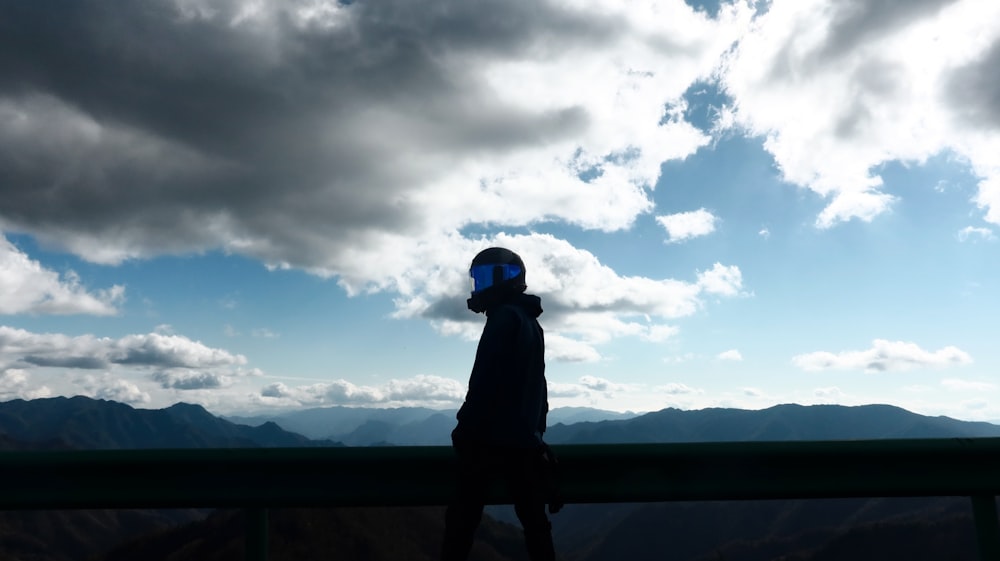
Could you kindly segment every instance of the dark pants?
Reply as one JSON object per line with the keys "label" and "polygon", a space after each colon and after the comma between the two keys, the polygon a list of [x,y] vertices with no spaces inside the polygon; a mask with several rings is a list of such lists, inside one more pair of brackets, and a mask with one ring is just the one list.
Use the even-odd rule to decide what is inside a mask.
{"label": "dark pants", "polygon": [[545,460],[540,449],[483,450],[459,451],[458,478],[455,497],[446,510],[445,533],[442,549],[442,561],[466,561],[469,552],[486,503],[487,490],[494,481],[504,481],[513,498],[515,511],[522,525],[529,558],[533,561],[553,561],[555,557],[551,533],[551,525],[546,514],[546,503],[548,474]]}

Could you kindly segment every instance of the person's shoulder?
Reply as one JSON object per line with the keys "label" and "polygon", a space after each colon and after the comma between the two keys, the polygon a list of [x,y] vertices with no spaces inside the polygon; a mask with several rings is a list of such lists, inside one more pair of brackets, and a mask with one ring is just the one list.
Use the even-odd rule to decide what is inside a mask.
{"label": "person's shoulder", "polygon": [[519,311],[524,313],[535,319],[542,314],[541,298],[535,295],[523,293],[512,303],[519,308]]}
{"label": "person's shoulder", "polygon": [[519,321],[524,318],[535,319],[542,313],[540,302],[540,298],[538,296],[522,293],[512,297],[500,303],[488,310],[487,314],[488,320],[504,318],[504,321],[508,321],[515,320]]}

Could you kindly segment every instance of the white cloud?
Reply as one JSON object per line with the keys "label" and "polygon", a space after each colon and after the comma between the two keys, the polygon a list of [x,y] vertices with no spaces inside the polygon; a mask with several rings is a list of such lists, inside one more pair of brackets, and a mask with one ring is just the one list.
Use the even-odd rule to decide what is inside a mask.
{"label": "white cloud", "polygon": [[260,404],[276,406],[366,405],[371,406],[454,406],[464,401],[465,385],[453,379],[428,375],[420,375],[405,379],[393,379],[379,386],[358,385],[343,379],[303,386],[290,387],[282,383],[274,383],[262,388],[256,399]]}
{"label": "white cloud", "polygon": [[115,401],[132,405],[143,405],[151,403],[151,398],[149,393],[141,390],[136,384],[126,380],[117,379],[110,382],[110,384],[101,388],[96,392],[95,397]]}
{"label": "white cloud", "polygon": [[429,375],[418,375],[411,378],[390,380],[385,386],[383,391],[387,400],[400,403],[415,402],[427,403],[432,402],[457,402],[463,400],[465,395],[465,385],[453,379]]}
{"label": "white cloud", "polygon": [[701,391],[681,383],[672,383],[655,387],[654,391],[674,396],[679,395],[684,395],[702,393],[704,392]]}
{"label": "white cloud", "polygon": [[793,357],[792,361],[795,366],[807,371],[838,369],[873,371],[902,371],[918,368],[940,368],[968,364],[972,362],[972,358],[965,352],[953,346],[948,346],[933,352],[922,349],[916,343],[875,339],[871,349],[860,351],[844,351],[839,353],[823,352],[816,352],[804,354]]}
{"label": "white cloud", "polygon": [[175,335],[164,335],[157,333],[128,335],[116,341],[101,339],[102,342],[108,342],[106,360],[118,364],[134,364],[148,366],[184,368],[208,368],[233,366],[246,364],[247,360],[243,355],[234,355],[222,349],[212,348],[183,336]]}
{"label": "white cloud", "polygon": [[555,383],[550,381],[548,384],[548,396],[550,400],[564,398],[574,398],[586,396],[589,394],[588,390],[580,384],[572,383]]}
{"label": "white cloud", "polygon": [[652,342],[663,342],[673,337],[678,334],[680,330],[678,327],[669,325],[651,325],[645,333],[640,334],[640,338]]}
{"label": "white cloud", "polygon": [[821,388],[817,388],[812,392],[816,399],[823,403],[837,403],[841,401],[846,397],[844,393],[839,387],[825,387]]}
{"label": "white cloud", "polygon": [[572,406],[588,406],[612,410],[653,411],[668,407],[689,408],[704,403],[715,403],[712,398],[705,399],[706,391],[678,382],[672,382],[663,384],[625,383],[593,375],[584,375],[572,383],[561,383],[549,382],[549,399],[551,407]]}
{"label": "white cloud", "polygon": [[681,355],[675,356],[669,356],[662,358],[663,362],[670,364],[678,364],[688,362],[698,358],[696,354],[688,352]]}
{"label": "white cloud", "polygon": [[162,401],[170,398],[170,394],[159,393],[154,396],[153,390],[196,390],[229,388],[235,380],[260,376],[260,370],[244,368],[247,360],[244,356],[208,346],[183,336],[158,333],[128,335],[118,339],[33,332],[0,325],[0,368],[9,383],[17,382],[12,391],[26,395],[57,391],[63,395],[79,394],[137,404],[149,404],[155,399]]}
{"label": "white cloud", "polygon": [[963,401],[961,405],[965,409],[969,411],[981,411],[986,410],[990,405],[990,401],[983,399],[975,399]]}
{"label": "white cloud", "polygon": [[677,243],[693,238],[707,235],[715,231],[717,217],[702,207],[699,210],[655,217],[656,221],[666,229],[669,237],[668,242]]}
{"label": "white cloud", "polygon": [[546,335],[546,359],[550,360],[566,362],[595,362],[601,359],[600,353],[591,345],[553,333]]}
{"label": "white cloud", "polygon": [[266,328],[256,328],[251,331],[251,335],[256,338],[274,339],[280,337],[280,334]]}
{"label": "white cloud", "polygon": [[45,268],[38,262],[31,259],[8,240],[0,233],[0,295],[0,314],[72,314],[113,315],[118,313],[117,306],[124,300],[125,288],[119,284],[107,289],[91,291],[82,286],[78,275],[71,271],[61,275]]}
{"label": "white cloud", "polygon": [[968,226],[959,231],[957,235],[958,240],[962,242],[980,240],[991,241],[995,241],[996,237],[992,229],[983,227],[978,227]]}
{"label": "white cloud", "polygon": [[629,386],[627,385],[613,382],[604,378],[589,375],[585,375],[579,379],[579,383],[586,388],[590,390],[612,394],[616,392],[627,390]]}
{"label": "white cloud", "polygon": [[922,163],[932,156],[946,151],[964,157],[981,180],[975,202],[986,210],[986,220],[1000,224],[1000,134],[997,127],[1000,111],[996,104],[995,68],[1000,56],[1000,3],[971,0],[948,2],[828,2],[824,0],[775,0],[756,21],[721,67],[722,85],[734,101],[732,126],[765,138],[765,147],[774,157],[786,180],[808,188],[829,201],[815,222],[822,229],[850,219],[870,220],[891,208],[895,197],[884,192],[877,166],[886,162]]}
{"label": "white cloud", "polygon": [[13,399],[25,399],[27,400],[48,397],[53,393],[48,387],[43,385],[39,386],[30,383],[30,375],[28,371],[16,368],[0,368],[0,399],[6,400]]}
{"label": "white cloud", "polygon": [[958,391],[963,391],[982,392],[993,391],[998,388],[997,384],[988,382],[974,381],[952,378],[941,380],[941,386],[949,390]]}
{"label": "white cloud", "polygon": [[735,296],[739,294],[742,287],[742,274],[738,267],[734,266],[724,266],[719,263],[715,263],[712,269],[698,273],[698,286],[706,293],[724,296]]}
{"label": "white cloud", "polygon": [[[396,264],[399,272],[387,271],[382,282],[394,287],[401,295],[396,299],[397,317],[422,317],[431,319],[438,332],[476,340],[482,330],[482,318],[468,311],[465,302],[468,292],[466,272],[471,256],[491,244],[507,247],[520,254],[526,264],[528,291],[541,297],[549,358],[554,360],[593,361],[602,358],[596,346],[621,337],[634,337],[653,342],[662,342],[676,335],[680,329],[663,321],[691,316],[704,307],[706,296],[738,296],[743,289],[742,275],[738,267],[715,263],[711,269],[695,273],[695,282],[620,275],[599,261],[596,256],[552,235],[534,233],[525,235],[500,234],[492,238],[472,241],[453,236],[422,244],[417,251],[401,251],[386,262]],[[373,257],[360,255],[358,259],[367,260]],[[442,264],[428,267],[431,262]]]}
{"label": "white cloud", "polygon": [[739,350],[735,349],[731,349],[723,352],[716,356],[717,360],[733,361],[742,361],[743,357]]}

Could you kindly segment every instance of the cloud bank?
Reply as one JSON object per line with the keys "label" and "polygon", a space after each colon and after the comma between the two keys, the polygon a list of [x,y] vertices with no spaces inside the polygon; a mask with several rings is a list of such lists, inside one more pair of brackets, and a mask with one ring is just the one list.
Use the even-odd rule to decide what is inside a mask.
{"label": "cloud bank", "polygon": [[870,349],[859,351],[845,351],[838,353],[821,351],[795,356],[792,360],[793,364],[806,371],[815,371],[835,369],[850,370],[863,370],[869,372],[902,371],[920,368],[938,368],[964,365],[972,362],[972,358],[965,352],[955,346],[948,346],[936,351],[928,351],[911,342],[895,341],[876,339]]}
{"label": "cloud bank", "polygon": [[885,193],[878,167],[886,162],[921,163],[938,154],[952,154],[965,161],[980,179],[974,203],[984,210],[984,220],[1000,225],[1000,92],[997,68],[1000,63],[1000,3],[973,0],[934,0],[888,2],[804,0],[771,2],[723,63],[719,76],[724,89],[734,100],[726,124],[766,139],[764,148],[773,155],[786,180],[809,189],[829,201],[815,221],[823,229],[853,219],[869,221],[890,209],[897,195]]}
{"label": "cloud bank", "polygon": [[[621,336],[662,343],[678,334],[678,321],[701,311],[709,300],[744,294],[741,264],[717,263],[676,279],[621,275],[589,252],[543,231],[550,225],[608,232],[629,229],[641,216],[654,216],[653,189],[671,188],[660,167],[711,145],[712,137],[685,120],[684,92],[695,82],[716,79],[732,105],[722,109],[712,131],[761,137],[787,181],[809,189],[828,203],[814,223],[824,229],[852,219],[873,220],[906,194],[885,192],[879,170],[886,162],[920,163],[942,153],[968,165],[979,181],[973,203],[988,223],[1000,224],[1000,25],[1000,3],[975,0],[866,1],[774,0],[759,14],[743,2],[724,4],[714,20],[677,0],[662,2],[491,0],[473,5],[457,0],[435,0],[431,5],[395,0],[350,3],[164,0],[124,4],[107,0],[76,0],[56,11],[35,2],[6,2],[0,16],[0,232],[20,232],[97,264],[218,250],[334,279],[351,295],[382,290],[395,296],[396,317],[425,318],[444,334],[475,338],[480,327],[463,306],[468,258],[489,244],[509,245],[527,259],[530,289],[543,296],[552,359],[600,362],[600,344]],[[88,374],[136,367],[145,384],[167,391],[214,391],[244,374],[239,355],[158,333],[114,339],[35,333],[0,329],[3,387],[19,392],[39,370],[61,368]],[[0,314],[117,314],[125,288],[88,288],[74,274],[49,271],[0,237]],[[801,368],[905,369],[908,365],[959,364],[972,359],[953,347],[930,353],[910,343],[877,341],[870,350],[800,355]],[[655,217],[674,241],[710,234],[717,218],[704,210]],[[328,386],[296,398],[272,387],[274,398],[388,400],[392,388]],[[137,382],[113,384],[98,376],[89,388],[141,402],[150,390]],[[992,240],[993,229],[970,226],[957,234],[962,241]],[[522,232],[477,237],[479,230]]]}
{"label": "cloud bank", "polygon": [[208,346],[183,336],[158,333],[128,335],[117,339],[32,332],[0,325],[0,372],[6,381],[7,393],[21,397],[48,390],[53,382],[42,382],[49,379],[62,383],[61,391],[114,399],[132,403],[148,403],[150,399],[149,389],[143,390],[140,386],[152,387],[154,383],[161,389],[194,390],[230,387],[236,379],[261,375],[259,371],[246,367],[247,360],[244,356]]}
{"label": "cloud bank", "polygon": [[[348,3],[157,0],[141,5],[120,5],[109,0],[77,0],[58,13],[30,3],[8,3],[0,23],[0,230],[26,233],[95,263],[118,264],[125,260],[220,249],[253,258],[273,268],[297,268],[335,279],[350,294],[383,290],[398,294],[398,315],[447,321],[464,308],[454,295],[466,292],[458,279],[470,256],[489,243],[521,240],[525,257],[535,251],[533,288],[546,293],[557,324],[587,325],[588,334],[563,332],[568,345],[555,356],[593,357],[592,342],[628,334],[661,341],[677,328],[660,323],[641,326],[629,316],[639,312],[667,319],[690,314],[713,287],[668,279],[618,277],[588,254],[546,237],[475,239],[462,234],[471,225],[499,230],[558,224],[603,231],[629,229],[639,215],[651,213],[662,162],[691,155],[712,139],[683,118],[684,94],[690,84],[707,76],[749,22],[753,11],[744,4],[724,6],[713,19],[681,2],[624,4],[608,1],[489,0],[472,6],[459,0],[434,0],[436,10],[399,0]],[[596,294],[572,265],[579,264],[613,282],[608,295]],[[93,305],[110,309],[117,294],[93,294]],[[461,324],[439,326],[443,333],[467,331]]]}
{"label": "cloud bank", "polygon": [[515,227],[553,219],[587,228],[617,231],[651,208],[650,196],[663,161],[691,154],[710,139],[668,109],[697,77],[706,75],[749,18],[749,9],[728,8],[714,21],[677,0],[662,6],[593,2],[490,1],[471,6],[461,1],[437,0],[435,10],[400,1],[369,3],[156,1],[142,6],[122,6],[106,0],[79,0],[59,14],[32,4],[9,4],[0,34],[0,176],[3,227],[31,234],[95,262],[116,263],[129,258],[221,248],[277,266],[294,266],[341,278],[351,287],[379,284],[387,271],[374,271],[350,258],[414,238],[426,238],[481,222]]}
{"label": "cloud bank", "polygon": [[27,314],[68,314],[113,315],[118,313],[118,306],[125,298],[125,287],[120,285],[94,291],[89,291],[81,285],[79,277],[72,271],[62,274],[46,269],[38,262],[31,259],[0,233],[0,295],[0,315]]}
{"label": "cloud bank", "polygon": [[290,387],[283,383],[275,383],[264,387],[254,399],[261,405],[273,407],[342,405],[365,406],[459,406],[465,398],[465,384],[452,379],[427,375],[418,375],[408,379],[393,379],[379,386],[360,385],[341,379],[332,382]]}

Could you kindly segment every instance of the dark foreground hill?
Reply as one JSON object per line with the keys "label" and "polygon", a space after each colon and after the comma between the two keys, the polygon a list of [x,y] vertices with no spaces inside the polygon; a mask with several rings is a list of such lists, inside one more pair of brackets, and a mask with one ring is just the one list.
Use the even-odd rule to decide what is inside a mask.
{"label": "dark foreground hill", "polygon": [[[804,561],[837,560],[851,561],[897,559],[912,561],[978,561],[970,501],[964,498],[860,498],[856,499],[695,502],[632,505],[572,505],[554,519],[558,548],[567,559],[575,561],[650,561],[668,559],[672,561]],[[603,525],[593,523],[593,519],[603,520]]]}
{"label": "dark foreground hill", "polygon": [[[269,514],[269,544],[268,559],[278,561],[335,559],[339,561],[436,561],[439,557],[444,516],[442,508],[316,508],[312,509],[272,509]],[[146,561],[242,561],[244,557],[244,521],[242,511],[218,511],[207,519],[127,543],[100,557],[98,561],[133,561],[139,559]],[[520,529],[485,518],[469,561],[526,561]]]}

